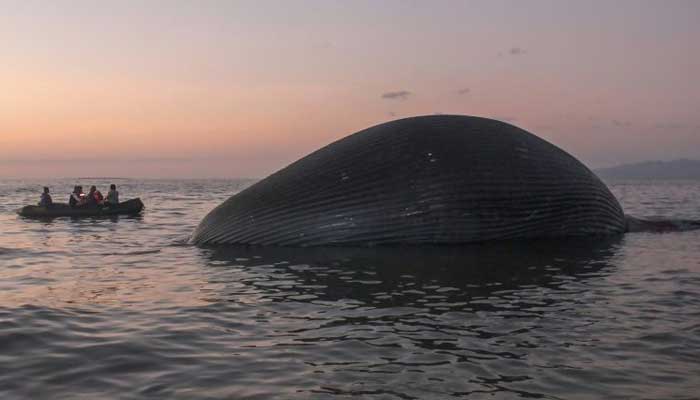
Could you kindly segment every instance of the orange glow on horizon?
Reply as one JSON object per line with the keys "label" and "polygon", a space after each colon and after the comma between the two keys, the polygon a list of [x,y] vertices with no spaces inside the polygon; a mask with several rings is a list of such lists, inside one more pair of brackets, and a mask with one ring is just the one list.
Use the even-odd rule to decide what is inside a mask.
{"label": "orange glow on horizon", "polygon": [[[700,55],[694,50],[700,6],[682,3],[672,6],[638,5],[633,16],[624,4],[610,5],[605,15],[592,14],[588,4],[554,5],[534,2],[525,19],[518,7],[507,8],[487,2],[478,3],[479,18],[472,11],[475,5],[455,4],[443,10],[420,5],[348,5],[314,4],[315,18],[301,8],[272,10],[243,3],[236,5],[205,2],[197,7],[178,3],[165,12],[152,5],[115,4],[110,14],[87,2],[82,9],[20,5],[0,18],[0,35],[8,39],[0,69],[0,161],[107,159],[261,160],[254,175],[268,173],[309,152],[353,132],[394,118],[437,113],[475,115],[503,119],[529,130],[596,165],[645,159],[700,158],[700,122],[697,111],[700,100]],[[5,168],[0,164],[0,177],[22,172]],[[384,98],[382,93],[407,92],[402,97]]]}

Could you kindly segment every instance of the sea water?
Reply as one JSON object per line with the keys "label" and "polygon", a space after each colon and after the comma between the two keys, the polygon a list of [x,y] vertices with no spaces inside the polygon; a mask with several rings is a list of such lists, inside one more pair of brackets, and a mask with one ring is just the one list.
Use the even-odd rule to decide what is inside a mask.
{"label": "sea water", "polygon": [[[627,234],[619,237],[429,248],[375,248],[277,249],[249,247],[200,248],[188,245],[186,240],[201,218],[220,202],[251,183],[245,180],[190,180],[67,179],[50,181],[0,180],[0,399],[142,399],[305,398],[432,399],[458,398],[643,399],[687,399],[700,397],[700,232]],[[38,201],[42,185],[50,186],[55,201],[66,201],[73,184],[98,185],[105,193],[110,182],[118,185],[122,199],[140,196],[147,206],[142,216],[96,219],[27,220],[14,214],[16,208]],[[700,220],[700,181],[638,182],[608,182],[627,213],[640,217],[659,216]]]}

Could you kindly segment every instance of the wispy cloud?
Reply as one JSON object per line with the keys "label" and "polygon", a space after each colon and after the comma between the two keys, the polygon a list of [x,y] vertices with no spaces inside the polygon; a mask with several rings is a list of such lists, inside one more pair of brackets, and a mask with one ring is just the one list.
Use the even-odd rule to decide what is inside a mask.
{"label": "wispy cloud", "polygon": [[660,129],[670,130],[685,129],[686,127],[684,124],[671,122],[658,122],[660,123],[655,124],[655,128]]}
{"label": "wispy cloud", "polygon": [[399,91],[388,92],[381,94],[381,98],[389,100],[404,100],[413,94],[409,91],[405,90],[401,90]]}
{"label": "wispy cloud", "polygon": [[314,43],[312,47],[316,49],[327,50],[325,49],[330,49],[335,47],[335,45],[333,42],[329,41],[321,41],[323,42],[318,42]]}
{"label": "wispy cloud", "polygon": [[462,95],[464,95],[470,93],[471,89],[469,88],[462,88],[457,91],[457,94]]}
{"label": "wispy cloud", "polygon": [[629,121],[617,120],[612,120],[612,124],[617,127],[629,127],[633,124]]}
{"label": "wispy cloud", "polygon": [[526,54],[526,50],[520,47],[512,47],[508,52],[509,54],[513,56],[517,56]]}

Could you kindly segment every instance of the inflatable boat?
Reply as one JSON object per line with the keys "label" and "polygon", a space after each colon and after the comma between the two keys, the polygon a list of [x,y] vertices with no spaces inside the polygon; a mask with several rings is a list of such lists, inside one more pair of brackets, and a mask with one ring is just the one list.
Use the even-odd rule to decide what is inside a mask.
{"label": "inflatable boat", "polygon": [[76,207],[71,207],[66,204],[60,204],[56,203],[48,207],[28,205],[16,211],[21,216],[31,218],[79,217],[96,217],[126,215],[134,215],[138,214],[143,210],[144,206],[143,202],[138,198],[119,203],[117,206],[98,206],[90,207],[86,206]]}

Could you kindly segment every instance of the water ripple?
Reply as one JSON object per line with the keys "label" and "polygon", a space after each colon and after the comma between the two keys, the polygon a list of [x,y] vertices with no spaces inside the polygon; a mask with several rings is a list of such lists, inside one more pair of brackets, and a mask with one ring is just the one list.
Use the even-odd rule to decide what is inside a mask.
{"label": "water ripple", "polygon": [[[209,209],[250,181],[119,181],[123,197],[138,193],[148,206],[143,217],[108,220],[79,220],[27,221],[9,211],[32,201],[42,184],[28,181],[0,181],[2,235],[0,239],[0,398],[66,399],[119,398],[358,398],[439,399],[454,397],[576,399],[601,398],[693,398],[698,392],[700,337],[700,233],[632,234],[609,240],[573,240],[416,249],[271,249],[250,247],[198,248],[186,245],[186,237]],[[698,219],[700,184],[687,183],[622,183],[611,187],[628,209],[641,216],[661,214]],[[52,188],[72,187],[74,180],[56,181]]]}

